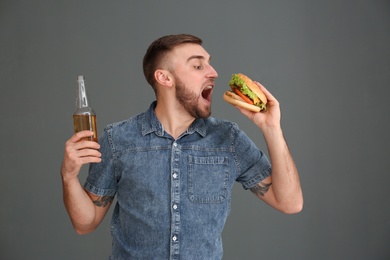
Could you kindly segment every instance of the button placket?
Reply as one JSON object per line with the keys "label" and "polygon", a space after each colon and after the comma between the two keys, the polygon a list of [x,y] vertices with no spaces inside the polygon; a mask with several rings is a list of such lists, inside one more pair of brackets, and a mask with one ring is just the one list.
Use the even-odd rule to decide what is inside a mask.
{"label": "button placket", "polygon": [[180,153],[181,155],[180,146],[175,142],[173,142],[172,146],[171,169],[172,173],[171,174],[171,251],[170,253],[172,260],[176,254],[177,257],[179,253],[179,241],[180,219],[179,205],[180,199],[180,169],[179,171],[180,163]]}

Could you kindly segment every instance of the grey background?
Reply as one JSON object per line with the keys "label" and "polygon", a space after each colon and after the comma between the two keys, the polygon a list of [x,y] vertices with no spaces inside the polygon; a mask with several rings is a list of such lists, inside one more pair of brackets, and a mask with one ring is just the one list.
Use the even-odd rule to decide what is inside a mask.
{"label": "grey background", "polygon": [[[389,112],[390,62],[390,2],[385,0],[357,1],[228,1],[81,1],[71,0],[43,1],[0,0],[0,7],[0,136],[1,140],[0,211],[0,259],[107,259],[110,250],[109,215],[95,233],[79,237],[73,230],[62,203],[62,190],[59,172],[65,141],[71,136],[77,74],[85,75],[90,101],[97,113],[100,134],[106,124],[125,119],[146,109],[155,96],[143,77],[141,63],[147,46],[156,38],[166,34],[192,33],[204,39],[204,46],[212,56],[212,63],[219,73],[213,98],[213,115],[237,122],[260,147],[265,148],[261,133],[249,121],[222,100],[222,94],[232,73],[242,72],[264,84],[280,101],[283,115],[282,126],[300,173],[305,199],[304,211],[297,215],[284,215],[258,201],[254,196],[235,185],[231,213],[223,235],[226,259],[390,259],[390,202],[389,198],[390,168]],[[85,178],[87,168],[83,168],[80,178]]]}

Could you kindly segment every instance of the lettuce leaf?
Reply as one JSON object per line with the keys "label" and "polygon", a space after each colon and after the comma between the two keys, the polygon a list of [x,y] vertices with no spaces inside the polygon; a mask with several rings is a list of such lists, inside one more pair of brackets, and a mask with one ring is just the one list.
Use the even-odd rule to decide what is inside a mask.
{"label": "lettuce leaf", "polygon": [[247,96],[252,100],[258,100],[260,101],[253,104],[261,108],[261,110],[266,110],[266,105],[258,98],[257,97],[255,93],[249,89],[243,80],[236,75],[238,74],[232,74],[232,77],[230,81],[229,82],[229,86],[232,88],[238,88],[243,94]]}

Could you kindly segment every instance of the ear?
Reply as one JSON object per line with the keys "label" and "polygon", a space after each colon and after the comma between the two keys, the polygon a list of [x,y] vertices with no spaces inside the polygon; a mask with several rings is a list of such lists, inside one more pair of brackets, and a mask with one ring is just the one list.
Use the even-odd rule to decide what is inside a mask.
{"label": "ear", "polygon": [[162,70],[160,69],[155,71],[154,76],[159,85],[165,86],[169,88],[171,88],[174,84],[173,79],[174,79],[171,73],[167,70]]}

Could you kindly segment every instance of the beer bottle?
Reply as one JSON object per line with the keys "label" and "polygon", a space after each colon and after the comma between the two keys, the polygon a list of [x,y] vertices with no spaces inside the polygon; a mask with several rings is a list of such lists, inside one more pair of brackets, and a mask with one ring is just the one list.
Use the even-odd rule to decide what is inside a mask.
{"label": "beer bottle", "polygon": [[76,109],[73,115],[74,125],[74,133],[85,130],[89,130],[94,132],[93,136],[83,139],[97,142],[98,140],[96,120],[96,114],[92,107],[89,105],[84,80],[84,76],[80,75],[77,80],[78,84],[76,98]]}

